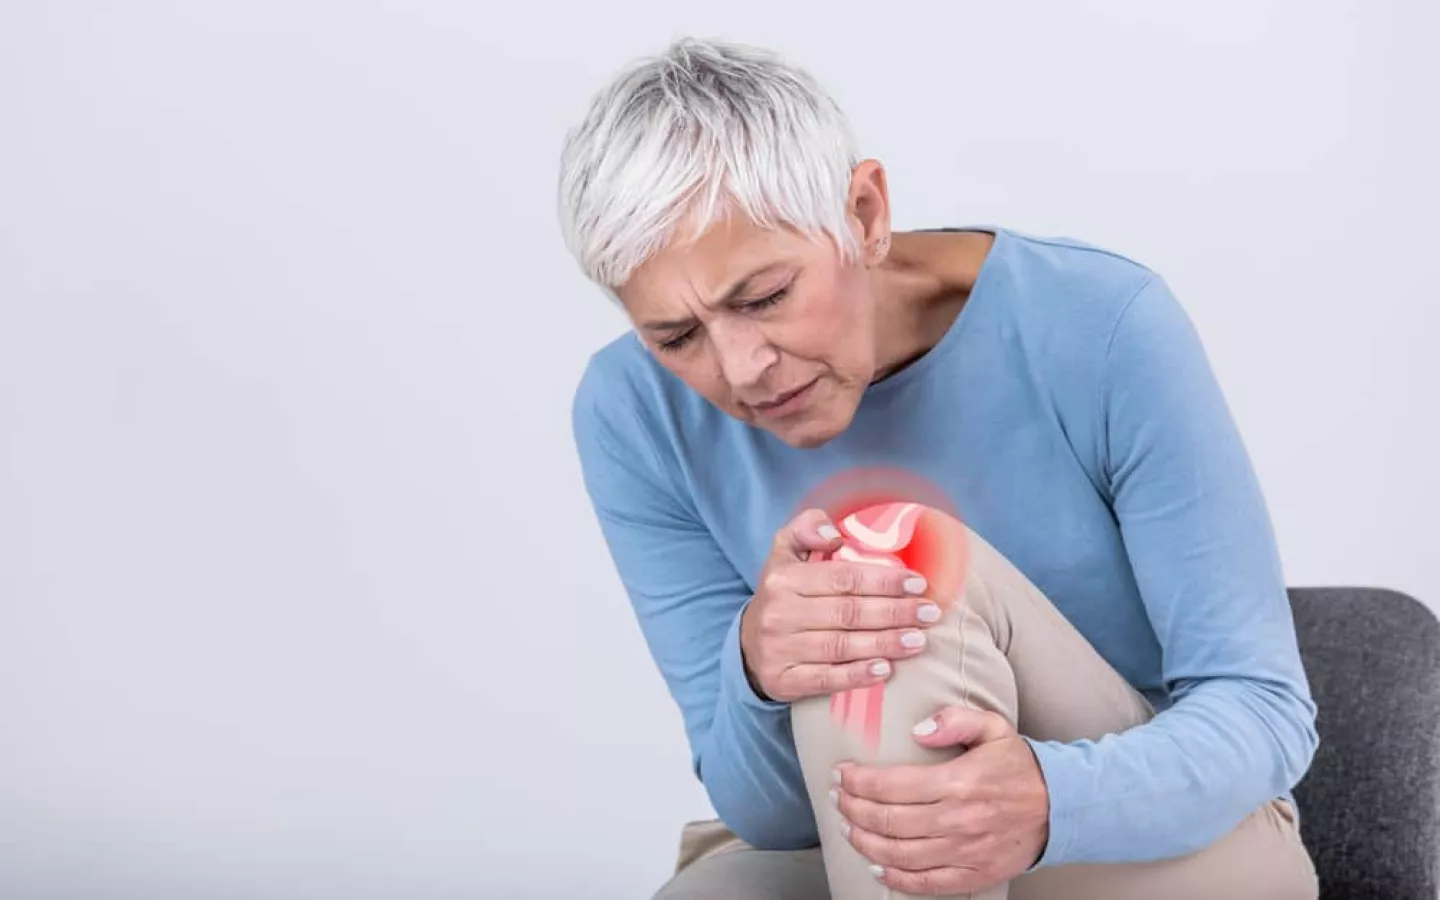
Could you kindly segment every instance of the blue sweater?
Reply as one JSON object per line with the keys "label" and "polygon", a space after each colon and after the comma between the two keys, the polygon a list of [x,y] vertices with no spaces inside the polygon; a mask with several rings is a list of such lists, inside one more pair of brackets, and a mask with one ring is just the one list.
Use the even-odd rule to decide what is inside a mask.
{"label": "blue sweater", "polygon": [[801,451],[720,412],[663,369],[629,333],[594,354],[574,396],[573,429],[588,493],[648,646],[682,714],[695,767],[717,814],[741,839],[764,849],[800,848],[819,842],[789,727],[787,706],[758,699],[745,678],[738,642],[738,617],[752,593],[774,534],[827,476],[860,466],[902,467],[941,487],[968,524],[1029,577],[1112,665],[1160,710],[1155,720],[1120,735],[1071,743],[1031,741],[1051,794],[1050,839],[1040,865],[1148,860],[1183,854],[1217,839],[1263,802],[1289,795],[1316,750],[1315,711],[1299,655],[1272,527],[1257,479],[1192,323],[1159,276],[1133,261],[1082,243],[985,228],[997,236],[968,302],[942,341],[914,364],[869,389],[849,430],[822,447]]}

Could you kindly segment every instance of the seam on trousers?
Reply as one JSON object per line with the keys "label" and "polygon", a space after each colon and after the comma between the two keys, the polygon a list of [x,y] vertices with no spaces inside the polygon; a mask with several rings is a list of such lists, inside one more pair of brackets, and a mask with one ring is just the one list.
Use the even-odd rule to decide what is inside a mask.
{"label": "seam on trousers", "polygon": [[[966,633],[964,629],[965,617],[974,613],[970,603],[970,591],[968,587],[963,588],[959,599],[960,613],[957,617],[958,641],[959,653],[958,670],[960,689],[960,697],[962,705],[969,709],[974,709],[974,705],[972,700],[967,667],[967,652]],[[973,892],[962,895],[968,900],[973,900]]]}

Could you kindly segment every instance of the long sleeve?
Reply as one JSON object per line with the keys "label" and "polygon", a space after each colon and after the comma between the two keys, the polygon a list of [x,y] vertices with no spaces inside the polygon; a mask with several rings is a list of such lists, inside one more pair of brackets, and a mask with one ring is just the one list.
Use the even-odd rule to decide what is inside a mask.
{"label": "long sleeve", "polygon": [[651,653],[682,715],[695,769],[719,818],[740,838],[761,849],[793,849],[817,845],[818,836],[790,731],[789,706],[758,698],[745,675],[739,642],[739,617],[752,592],[697,516],[670,486],[668,474],[631,409],[601,398],[602,389],[592,370],[581,383],[572,409],[572,424],[585,484],[608,548]]}
{"label": "long sleeve", "polygon": [[1052,805],[1050,843],[1039,865],[1150,860],[1182,855],[1220,838],[1260,805],[1289,791],[1304,773],[1316,748],[1315,712],[1300,657],[1271,523],[1255,474],[1192,323],[1160,279],[1154,277],[1122,308],[1109,343],[1096,407],[1105,482],[1144,605],[1163,652],[1163,675],[1173,703],[1145,725],[1092,742],[1031,742],[1049,786]]}

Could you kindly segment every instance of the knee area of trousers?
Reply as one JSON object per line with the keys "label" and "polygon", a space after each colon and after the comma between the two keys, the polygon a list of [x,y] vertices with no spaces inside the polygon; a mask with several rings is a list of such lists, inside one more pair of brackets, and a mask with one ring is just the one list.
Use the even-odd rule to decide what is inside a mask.
{"label": "knee area of trousers", "polygon": [[971,531],[965,581],[961,594],[961,603],[967,612],[985,623],[1000,646],[1008,646],[1014,604],[1027,602],[1031,588],[1028,580],[1011,561],[981,538]]}
{"label": "knee area of trousers", "polygon": [[898,501],[870,505],[837,519],[836,523],[845,541],[844,547],[835,554],[839,558],[901,566],[920,573],[929,583],[928,595],[944,604],[956,597],[967,584],[971,556],[972,532],[963,522],[943,510],[920,503]]}

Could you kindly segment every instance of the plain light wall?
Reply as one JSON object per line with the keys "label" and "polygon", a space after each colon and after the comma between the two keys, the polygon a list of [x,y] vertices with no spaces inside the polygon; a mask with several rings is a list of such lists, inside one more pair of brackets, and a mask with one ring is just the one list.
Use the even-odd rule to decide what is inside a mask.
{"label": "plain light wall", "polygon": [[1160,269],[1197,321],[1261,474],[1292,585],[1381,584],[1437,602],[1437,259],[1436,5],[1424,3],[858,3],[480,2],[11,2],[0,4],[0,896],[17,899],[644,898],[669,874],[681,823],[710,813],[690,770],[679,717],[648,657],[583,495],[569,432],[570,394],[589,354],[628,325],[564,254],[553,209],[560,137],[606,76],[684,33],[774,45],[820,76],[848,110],[866,151],[889,166],[898,228],[983,223],[1097,242]]}

